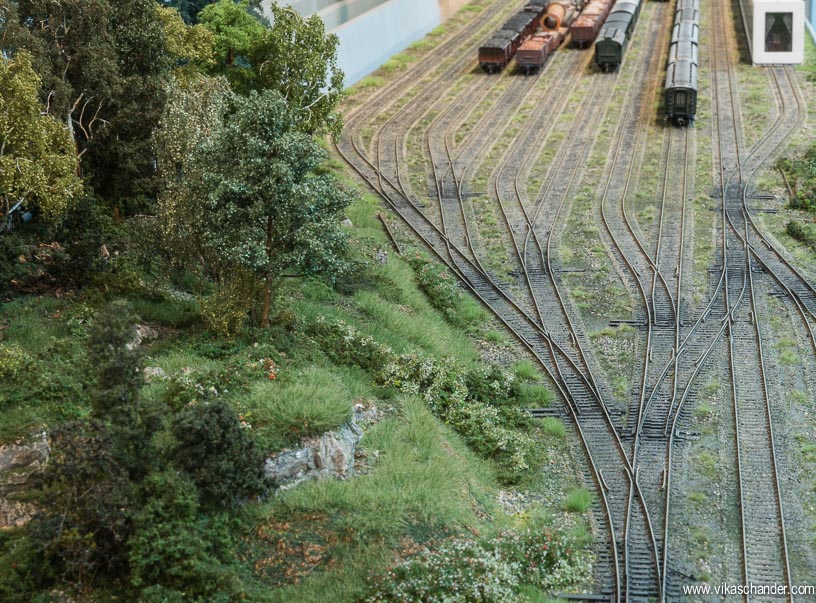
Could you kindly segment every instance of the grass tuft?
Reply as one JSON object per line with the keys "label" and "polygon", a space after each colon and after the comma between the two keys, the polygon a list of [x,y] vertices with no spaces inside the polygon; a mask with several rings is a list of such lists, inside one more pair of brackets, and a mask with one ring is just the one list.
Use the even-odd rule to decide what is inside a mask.
{"label": "grass tuft", "polygon": [[559,419],[555,417],[545,417],[541,423],[544,433],[549,436],[560,438],[564,438],[566,434],[566,429],[564,423]]}
{"label": "grass tuft", "polygon": [[272,449],[293,444],[305,436],[317,434],[337,428],[349,419],[351,412],[350,394],[340,378],[327,369],[315,366],[305,370],[291,383],[259,382],[254,385],[245,404],[246,410],[244,417],[254,428],[262,449]]}
{"label": "grass tuft", "polygon": [[593,502],[593,494],[584,488],[576,488],[568,494],[563,507],[565,511],[580,513],[586,512]]}

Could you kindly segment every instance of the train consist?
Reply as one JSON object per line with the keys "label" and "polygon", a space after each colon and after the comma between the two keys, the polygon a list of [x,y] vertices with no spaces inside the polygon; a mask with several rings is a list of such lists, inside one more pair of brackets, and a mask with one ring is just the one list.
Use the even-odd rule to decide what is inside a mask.
{"label": "train consist", "polygon": [[621,64],[624,54],[637,23],[641,8],[642,0],[618,0],[610,11],[605,23],[601,28],[595,41],[595,62],[602,71],[607,72],[616,71]]}
{"label": "train consist", "polygon": [[569,32],[571,26],[579,14],[581,6],[573,0],[556,0],[550,4],[540,20],[540,31],[529,38],[519,47],[516,56],[516,61],[523,73],[529,73],[541,68],[548,58],[560,45]]}
{"label": "train consist", "polygon": [[615,3],[615,0],[589,0],[580,15],[573,23],[570,27],[570,33],[573,45],[577,48],[585,48],[593,43],[610,12]]}
{"label": "train consist", "polygon": [[699,0],[678,0],[676,8],[665,81],[665,98],[666,118],[681,126],[693,121],[696,115],[698,88],[699,24]]}
{"label": "train consist", "polygon": [[488,40],[480,47],[478,52],[480,67],[489,74],[501,71],[513,58],[517,50],[528,37],[536,31],[539,21],[546,12],[549,5],[549,0],[530,0],[529,4],[505,22],[501,28]]}

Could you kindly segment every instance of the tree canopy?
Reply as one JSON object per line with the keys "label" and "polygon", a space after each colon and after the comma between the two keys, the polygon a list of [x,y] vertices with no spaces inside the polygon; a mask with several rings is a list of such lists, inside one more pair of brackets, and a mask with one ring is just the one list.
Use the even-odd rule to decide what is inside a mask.
{"label": "tree canopy", "polygon": [[272,26],[266,31],[252,53],[252,60],[257,72],[254,88],[258,90],[272,89],[281,93],[291,110],[293,119],[301,131],[309,133],[331,133],[338,136],[342,128],[342,120],[336,109],[342,95],[344,75],[337,65],[336,57],[339,41],[336,35],[326,33],[325,26],[321,18],[315,14],[305,19],[289,6],[280,6],[273,4],[270,9],[273,17]]}
{"label": "tree canopy", "polygon": [[[71,139],[63,123],[43,113],[38,98],[40,79],[32,68],[30,55],[22,51],[9,60],[0,59],[0,196],[3,214],[8,216],[11,208],[19,204],[24,210],[38,209],[51,218],[63,215],[77,199],[81,191],[81,181],[76,175],[78,165]],[[4,230],[5,222],[0,224],[0,233]]]}

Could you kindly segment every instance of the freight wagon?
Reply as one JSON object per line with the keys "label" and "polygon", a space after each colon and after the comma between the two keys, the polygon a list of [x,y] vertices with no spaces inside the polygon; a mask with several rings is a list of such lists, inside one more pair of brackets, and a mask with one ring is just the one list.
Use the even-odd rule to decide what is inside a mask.
{"label": "freight wagon", "polygon": [[512,59],[520,45],[536,30],[538,20],[544,13],[547,5],[539,3],[532,3],[506,21],[500,29],[479,48],[478,55],[479,63],[483,70],[489,73],[494,73],[502,70]]}
{"label": "freight wagon", "polygon": [[591,0],[589,2],[570,28],[570,32],[573,45],[578,48],[585,48],[592,44],[608,16],[610,11],[616,0]]}

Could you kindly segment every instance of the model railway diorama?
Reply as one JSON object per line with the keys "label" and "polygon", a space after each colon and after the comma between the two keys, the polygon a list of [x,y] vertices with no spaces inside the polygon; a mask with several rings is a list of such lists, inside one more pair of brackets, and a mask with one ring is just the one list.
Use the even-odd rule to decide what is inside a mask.
{"label": "model railway diorama", "polygon": [[816,54],[805,23],[816,20],[816,0],[477,0],[40,0],[0,1],[0,603],[192,602],[310,603],[816,603],[816,120]]}

